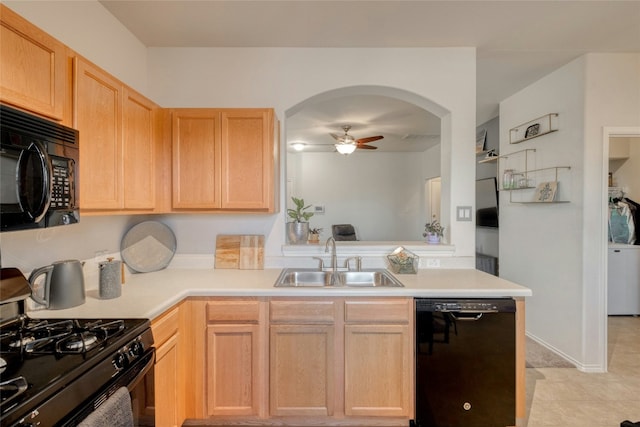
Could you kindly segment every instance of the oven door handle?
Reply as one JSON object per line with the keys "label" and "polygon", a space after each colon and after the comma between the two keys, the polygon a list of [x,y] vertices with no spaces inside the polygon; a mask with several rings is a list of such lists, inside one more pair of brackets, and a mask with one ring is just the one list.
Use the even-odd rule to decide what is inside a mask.
{"label": "oven door handle", "polygon": [[23,393],[28,389],[28,384],[26,380],[23,376],[18,376],[20,377],[13,378],[9,380],[0,382],[0,388],[4,392],[13,391],[13,394],[4,400],[2,403],[5,404],[14,399]]}
{"label": "oven door handle", "polygon": [[155,358],[155,349],[154,349],[143,356],[143,359],[148,358],[142,368],[137,374],[126,386],[130,393],[132,392],[138,384],[152,368],[154,366]]}

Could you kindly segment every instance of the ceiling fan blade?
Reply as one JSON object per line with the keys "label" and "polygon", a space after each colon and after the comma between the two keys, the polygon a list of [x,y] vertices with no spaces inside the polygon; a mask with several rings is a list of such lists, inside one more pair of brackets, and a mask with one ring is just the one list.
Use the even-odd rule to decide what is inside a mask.
{"label": "ceiling fan blade", "polygon": [[332,133],[329,134],[336,140],[341,142],[344,141],[344,135],[340,135]]}
{"label": "ceiling fan blade", "polygon": [[359,149],[363,149],[376,150],[378,147],[366,145],[367,144],[357,144],[356,148]]}
{"label": "ceiling fan blade", "polygon": [[375,136],[364,138],[357,139],[356,141],[358,144],[362,144],[371,142],[379,140],[384,138],[383,136],[379,135],[380,136]]}

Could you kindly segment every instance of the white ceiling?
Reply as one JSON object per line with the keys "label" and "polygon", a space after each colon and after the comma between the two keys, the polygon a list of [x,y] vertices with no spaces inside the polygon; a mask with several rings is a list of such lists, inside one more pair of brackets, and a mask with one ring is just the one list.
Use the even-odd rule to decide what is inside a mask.
{"label": "white ceiling", "polygon": [[[169,0],[100,0],[101,4],[108,10],[148,47],[477,47],[477,123],[481,124],[498,115],[498,102],[586,52],[640,52],[640,1],[557,1],[457,1],[389,0],[321,1]],[[302,111],[287,122],[288,131],[299,130],[298,134],[288,136],[287,140],[311,138],[320,133],[341,133],[340,126],[345,123],[354,126],[350,134],[358,138],[384,133],[386,138],[375,145],[383,145],[406,135],[405,143],[419,135],[439,134],[439,127],[425,127],[423,112],[410,105],[388,104],[389,98],[349,98],[347,104],[336,100],[330,105],[319,105],[311,111]],[[312,124],[314,129],[306,136],[303,130]],[[376,117],[376,127],[365,126]]]}

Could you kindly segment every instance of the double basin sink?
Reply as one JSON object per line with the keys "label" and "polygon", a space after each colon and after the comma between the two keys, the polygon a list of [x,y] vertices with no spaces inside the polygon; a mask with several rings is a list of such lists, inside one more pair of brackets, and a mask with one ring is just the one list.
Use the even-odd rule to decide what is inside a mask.
{"label": "double basin sink", "polygon": [[330,271],[314,269],[307,269],[289,268],[283,270],[275,283],[274,287],[316,287],[403,287],[403,284],[385,269],[368,269],[360,271]]}

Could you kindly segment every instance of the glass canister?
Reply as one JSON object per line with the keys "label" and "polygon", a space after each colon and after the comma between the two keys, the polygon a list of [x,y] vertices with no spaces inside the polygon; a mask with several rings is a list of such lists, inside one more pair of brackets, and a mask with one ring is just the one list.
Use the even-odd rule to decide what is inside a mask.
{"label": "glass canister", "polygon": [[503,171],[502,180],[502,189],[505,190],[509,190],[513,188],[514,170],[512,169],[506,169]]}
{"label": "glass canister", "polygon": [[526,188],[526,181],[523,173],[513,173],[512,176],[512,186],[511,184],[512,189],[517,189]]}

